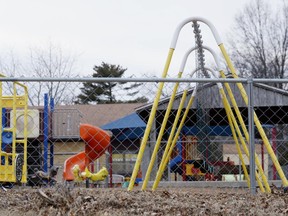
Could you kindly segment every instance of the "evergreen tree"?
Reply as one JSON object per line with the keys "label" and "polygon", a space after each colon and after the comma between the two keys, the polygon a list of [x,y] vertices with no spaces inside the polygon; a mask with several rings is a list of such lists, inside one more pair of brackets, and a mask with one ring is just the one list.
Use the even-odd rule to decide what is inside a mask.
{"label": "evergreen tree", "polygon": [[[126,82],[101,82],[97,83],[89,82],[84,82],[82,88],[80,88],[82,93],[78,95],[78,99],[75,103],[82,104],[87,104],[95,102],[99,104],[108,103],[130,103],[136,101],[135,100],[117,100],[115,96],[114,91],[117,87],[126,84]],[[123,68],[119,65],[114,65],[102,62],[101,66],[96,66],[92,69],[95,71],[92,76],[95,78],[112,77],[121,78],[124,74],[127,69]],[[129,86],[123,87],[122,90],[129,91],[127,90],[135,89],[142,85],[142,83],[137,83]],[[139,92],[135,91],[133,92],[126,95],[131,96],[135,95]],[[143,98],[141,96],[141,102],[143,102]]]}

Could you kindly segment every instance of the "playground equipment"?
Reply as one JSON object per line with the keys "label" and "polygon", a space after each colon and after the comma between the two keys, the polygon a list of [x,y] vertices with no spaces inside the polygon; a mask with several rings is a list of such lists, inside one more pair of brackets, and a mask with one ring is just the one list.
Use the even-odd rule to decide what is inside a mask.
{"label": "playground equipment", "polygon": [[170,172],[173,173],[181,175],[186,180],[190,181],[201,180],[199,179],[209,181],[214,180],[213,169],[213,167],[211,166],[202,159],[196,159],[192,160],[186,159],[183,153],[185,151],[184,147],[181,142],[177,142],[176,145],[178,154],[175,157],[171,158],[169,165],[170,169]]}
{"label": "playground equipment", "polygon": [[106,131],[94,126],[87,124],[80,124],[80,136],[85,143],[85,151],[79,153],[67,159],[64,163],[63,179],[66,181],[82,181],[87,178],[93,181],[99,181],[103,180],[108,176],[108,172],[106,168],[102,168],[98,173],[90,173],[89,168],[90,164],[102,155],[104,154],[107,148],[110,144],[110,134]]}
{"label": "playground equipment", "polygon": [[81,182],[86,179],[88,179],[92,181],[93,182],[97,181],[101,181],[105,180],[105,179],[108,175],[109,174],[107,169],[104,167],[103,167],[96,173],[91,173],[87,167],[86,167],[84,172],[81,172],[80,168],[78,164],[77,164],[73,166],[72,170],[74,177],[74,181],[77,182]]}
{"label": "playground equipment", "polygon": [[[44,140],[40,135],[40,115],[40,109],[28,109],[28,87],[18,82],[0,82],[0,101],[1,99],[0,110],[1,131],[0,140],[1,159],[0,170],[0,182],[7,183],[24,183],[33,186],[36,182],[32,181],[39,178],[35,178],[35,169],[42,170],[47,173],[49,172],[48,167],[48,153],[49,127],[48,94],[45,94],[44,99],[43,121],[41,121],[43,124],[43,134]],[[53,145],[50,145],[50,168],[53,167]],[[43,141],[43,145],[44,155],[42,155],[41,146]],[[4,92],[9,92],[10,94],[4,96]],[[51,111],[52,109],[52,99],[51,101]],[[5,75],[0,75],[2,78]]]}
{"label": "playground equipment", "polygon": [[[211,78],[205,67],[204,54],[204,49],[209,51],[213,56],[216,62],[217,70],[220,74],[220,78],[226,78],[224,71],[220,67],[219,61],[215,52],[202,44],[200,27],[199,23],[205,23],[210,29],[233,77],[237,80],[238,76],[230,59],[224,47],[224,45],[215,27],[208,20],[198,17],[193,17],[185,20],[178,25],[174,34],[161,78],[166,78],[179,35],[181,30],[185,25],[190,23],[194,29],[195,39],[197,46],[189,50],[184,57],[178,75],[180,81],[188,56],[192,51],[197,50],[199,64],[201,71],[206,78]],[[243,157],[239,142],[240,141],[245,154],[249,157],[250,154],[255,154],[255,152],[249,152],[246,142],[250,141],[250,135],[240,112],[234,96],[232,92],[229,84],[225,82],[224,86],[219,82],[217,84],[222,101],[236,146],[248,186],[250,186],[250,181],[248,173],[243,160]],[[187,95],[187,89],[183,91],[182,97],[170,133],[157,173],[156,178],[153,185],[152,190],[156,190],[161,179],[164,171],[169,161],[172,151],[175,146],[189,111],[197,94],[197,83],[186,107],[181,120],[180,118]],[[129,184],[128,191],[133,189],[137,174],[139,170],[143,156],[159,103],[163,88],[165,82],[159,82],[158,89],[151,111],[134,168]],[[155,162],[156,158],[172,106],[179,86],[179,81],[175,85],[166,110],[151,158],[142,186],[142,190],[146,190],[152,168]],[[281,179],[284,186],[288,186],[287,180],[259,120],[255,112],[253,112],[254,123],[257,128],[270,157]],[[262,192],[272,192],[256,154],[255,159],[258,172],[254,172],[258,184]],[[241,83],[235,83],[245,104],[248,106],[248,96],[245,89]],[[212,77],[218,79],[218,75],[211,69]],[[234,110],[232,112],[231,103]],[[226,92],[224,91],[225,86]]]}
{"label": "playground equipment", "polygon": [[[12,95],[3,95],[3,84],[4,83],[0,82],[0,120],[1,124],[0,141],[0,154],[1,158],[0,169],[0,183],[27,183],[27,157],[28,117],[28,90],[26,86],[18,82],[13,82],[12,84],[13,86]],[[16,148],[18,146],[22,149],[21,153],[16,153]],[[5,76],[0,74],[0,78]],[[7,117],[10,116],[10,119]]]}

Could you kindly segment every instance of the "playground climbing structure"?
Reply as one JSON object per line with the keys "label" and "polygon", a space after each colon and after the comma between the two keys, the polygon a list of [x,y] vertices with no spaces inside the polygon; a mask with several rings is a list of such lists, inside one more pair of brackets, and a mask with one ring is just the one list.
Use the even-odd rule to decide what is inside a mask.
{"label": "playground climbing structure", "polygon": [[[0,141],[0,153],[1,157],[0,172],[0,183],[27,183],[27,138],[28,130],[27,132],[28,120],[28,90],[26,86],[21,83],[17,82],[5,83],[1,81],[0,84],[0,120],[1,124]],[[16,150],[16,146],[21,146],[22,152],[17,154]],[[4,95],[4,91],[7,92],[11,92],[11,94]],[[5,87],[10,88],[8,91]],[[16,120],[18,124],[16,128]],[[2,74],[0,77],[4,77]],[[20,121],[22,125],[19,125]]]}
{"label": "playground climbing structure", "polygon": [[[207,25],[211,31],[226,63],[226,66],[234,79],[239,78],[221,39],[216,29],[210,21],[199,17],[192,17],[185,20],[178,25],[174,33],[167,58],[161,78],[166,78],[168,74],[169,69],[180,32],[185,25],[191,24],[194,30],[195,40],[195,47],[188,50],[184,57],[178,74],[179,82],[175,83],[165,114],[161,123],[161,127],[157,135],[156,142],[154,148],[146,174],[143,180],[142,189],[146,191],[150,177],[163,137],[169,116],[174,103],[177,91],[185,66],[188,57],[191,52],[196,51],[198,66],[192,73],[191,78],[197,70],[206,78],[212,78],[220,80],[227,78],[224,72],[221,68],[219,59],[215,52],[208,47],[203,45],[202,37],[200,27],[200,23]],[[251,180],[243,158],[245,154],[249,159],[251,154],[255,154],[255,163],[257,167],[257,172],[255,172],[255,177],[261,192],[271,192],[271,190],[266,176],[255,152],[249,152],[248,144],[252,135],[248,133],[252,130],[248,130],[233,93],[230,84],[222,81],[217,83],[219,92],[226,114],[231,131],[241,163],[248,186],[250,186]],[[188,88],[182,92],[182,97],[177,110],[169,135],[161,161],[158,167],[157,173],[151,190],[156,190],[169,161],[173,150],[178,140],[189,111],[197,97],[197,87],[198,83],[196,83],[191,97],[187,99]],[[149,116],[146,129],[143,137],[129,185],[128,191],[133,189],[137,174],[139,171],[146,146],[156,114],[162,92],[164,86],[164,82],[159,82],[158,89]],[[259,133],[263,143],[273,163],[284,186],[288,186],[287,180],[262,126],[254,110],[252,113],[255,125]],[[248,108],[249,104],[248,95],[242,83],[236,82],[238,93]],[[204,51],[211,52],[216,64],[216,71],[205,66],[205,56]],[[185,113],[181,113],[183,109]],[[186,108],[184,105],[186,102]]]}

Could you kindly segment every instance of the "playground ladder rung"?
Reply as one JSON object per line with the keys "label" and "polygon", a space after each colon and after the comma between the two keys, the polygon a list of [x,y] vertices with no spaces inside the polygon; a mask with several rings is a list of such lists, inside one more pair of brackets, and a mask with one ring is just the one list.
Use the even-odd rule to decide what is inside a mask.
{"label": "playground ladder rung", "polygon": [[8,153],[3,151],[1,151],[0,155],[3,156],[7,156],[12,155],[12,153]]}
{"label": "playground ladder rung", "polygon": [[12,96],[2,96],[2,100],[1,100],[3,108],[4,107],[11,107],[12,109],[13,105],[13,104],[17,107],[19,108],[24,107],[25,107],[26,103],[25,102],[25,95],[21,96],[17,95],[16,97],[16,101],[14,101],[14,97]]}
{"label": "playground ladder rung", "polygon": [[27,141],[23,139],[19,139],[15,141],[18,143],[22,143],[23,144]]}
{"label": "playground ladder rung", "polygon": [[14,128],[3,128],[3,131],[6,132],[13,132]]}
{"label": "playground ladder rung", "polygon": [[0,173],[0,182],[10,182],[11,180],[12,179],[7,176],[10,175],[10,176],[14,174],[14,173],[15,172],[11,171],[6,170],[6,171]]}

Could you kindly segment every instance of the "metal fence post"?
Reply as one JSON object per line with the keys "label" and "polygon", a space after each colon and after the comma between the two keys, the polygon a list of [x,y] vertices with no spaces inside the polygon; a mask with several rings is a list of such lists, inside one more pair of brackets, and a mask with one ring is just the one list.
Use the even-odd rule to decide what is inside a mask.
{"label": "metal fence post", "polygon": [[251,183],[250,186],[250,190],[251,194],[256,194],[256,188],[255,169],[255,143],[254,124],[254,116],[253,89],[253,79],[250,77],[248,80],[248,119],[249,137],[249,143],[250,159],[250,163],[249,167],[250,171],[250,179]]}

